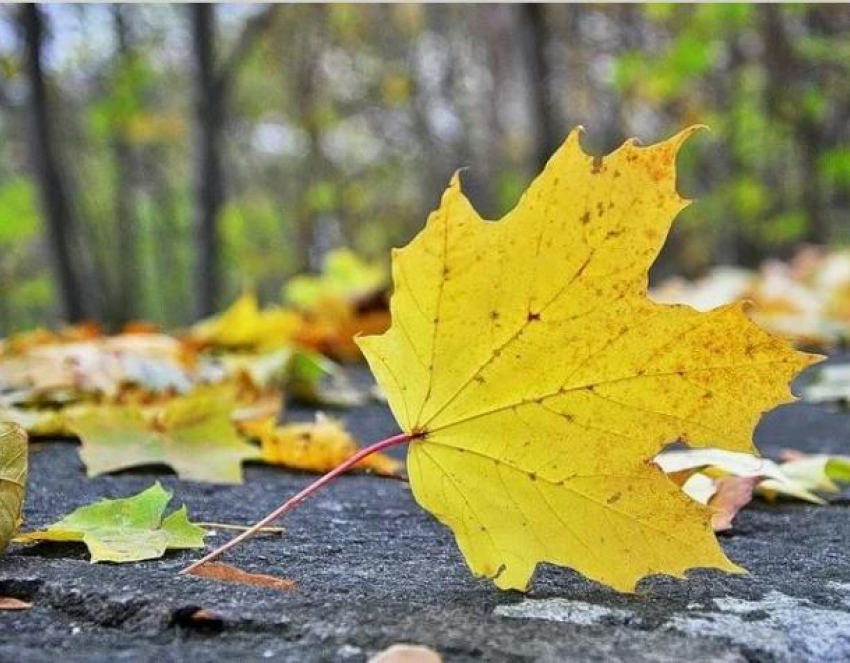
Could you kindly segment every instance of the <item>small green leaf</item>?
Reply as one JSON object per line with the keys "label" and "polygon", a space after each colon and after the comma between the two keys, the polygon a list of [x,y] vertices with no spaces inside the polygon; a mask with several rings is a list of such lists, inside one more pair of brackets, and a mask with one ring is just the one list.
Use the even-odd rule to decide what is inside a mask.
{"label": "small green leaf", "polygon": [[132,497],[112,500],[106,499],[81,507],[44,530],[22,534],[15,539],[24,542],[53,541],[78,541],[84,543],[91,552],[91,562],[109,561],[119,563],[161,558],[167,549],[203,548],[206,531],[189,521],[185,506],[163,519],[166,507],[172,495],[157,482],[153,486]]}

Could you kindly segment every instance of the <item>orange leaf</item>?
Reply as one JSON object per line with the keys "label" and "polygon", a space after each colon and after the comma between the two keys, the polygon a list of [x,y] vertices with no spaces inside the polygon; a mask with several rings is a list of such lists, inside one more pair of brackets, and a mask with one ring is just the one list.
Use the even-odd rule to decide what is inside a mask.
{"label": "orange leaf", "polygon": [[192,575],[216,581],[264,587],[284,591],[291,591],[295,586],[295,580],[288,579],[262,574],[250,573],[226,564],[214,562],[210,562],[190,571]]}

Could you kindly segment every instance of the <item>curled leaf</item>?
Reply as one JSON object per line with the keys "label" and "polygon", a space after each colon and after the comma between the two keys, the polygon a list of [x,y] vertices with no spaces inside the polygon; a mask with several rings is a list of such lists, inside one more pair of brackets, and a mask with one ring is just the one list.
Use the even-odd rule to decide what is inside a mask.
{"label": "curled leaf", "polygon": [[4,551],[20,524],[27,477],[28,462],[27,455],[27,436],[23,429],[16,424],[8,422],[0,422],[0,554]]}
{"label": "curled leaf", "polygon": [[715,532],[726,531],[732,528],[733,521],[740,510],[752,500],[754,489],[761,479],[756,476],[747,477],[725,476],[717,478],[713,478],[698,472],[692,475],[683,485],[684,492],[701,504],[707,505],[712,511],[712,527]]}
{"label": "curled leaf", "polygon": [[727,475],[744,478],[753,477],[760,478],[755,489],[761,493],[769,492],[777,493],[816,504],[822,504],[824,500],[812,492],[812,487],[788,475],[780,465],[769,459],[755,456],[749,453],[735,452],[711,448],[664,452],[655,457],[654,462],[668,474],[697,469],[716,477]]}

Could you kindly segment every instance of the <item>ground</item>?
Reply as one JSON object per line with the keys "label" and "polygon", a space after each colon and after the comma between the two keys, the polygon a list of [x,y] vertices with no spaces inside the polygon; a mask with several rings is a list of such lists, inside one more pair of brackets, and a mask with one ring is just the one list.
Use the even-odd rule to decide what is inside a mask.
{"label": "ground", "polygon": [[[643,581],[636,595],[620,595],[564,569],[540,567],[530,594],[498,591],[491,582],[471,577],[448,531],[415,504],[405,482],[361,475],[344,477],[285,518],[285,536],[256,538],[227,556],[227,561],[244,569],[296,579],[294,592],[275,591],[176,575],[197,554],[190,552],[169,554],[162,560],[126,565],[89,564],[83,547],[72,544],[14,546],[0,561],[0,594],[32,600],[34,608],[20,612],[0,612],[0,662],[73,661],[360,661],[396,642],[422,643],[437,649],[447,661],[709,661],[829,661],[850,659],[850,501],[843,498],[826,507],[756,503],[739,515],[734,532],[721,540],[730,558],[750,570],[747,576],[728,576],[714,571],[693,571],[687,581],[658,577]],[[27,528],[38,528],[97,498],[127,496],[161,480],[197,521],[252,523],[308,482],[311,477],[270,467],[249,466],[244,486],[213,486],[178,481],[164,468],[86,480],[74,442],[50,441],[32,445],[30,483],[25,512]],[[838,453],[850,451],[850,414],[796,402],[766,415],[755,435],[762,452],[772,455],[785,448]],[[379,439],[397,430],[385,406],[377,404],[342,414],[350,427],[365,442]],[[214,613],[211,619],[191,619],[198,607]],[[297,408],[290,415],[303,419],[311,413]],[[209,540],[218,544],[227,538],[220,533]]]}

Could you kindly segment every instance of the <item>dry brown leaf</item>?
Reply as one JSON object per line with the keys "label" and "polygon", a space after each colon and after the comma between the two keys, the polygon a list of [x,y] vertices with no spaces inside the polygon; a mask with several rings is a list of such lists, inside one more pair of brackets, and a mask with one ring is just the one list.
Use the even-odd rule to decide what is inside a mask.
{"label": "dry brown leaf", "polygon": [[257,574],[244,571],[236,567],[221,563],[209,562],[191,571],[192,575],[217,581],[262,587],[283,591],[293,590],[296,584],[294,580],[263,574]]}
{"label": "dry brown leaf", "polygon": [[368,663],[441,663],[443,659],[436,651],[428,647],[420,645],[400,644],[394,644],[385,650],[370,658]]}
{"label": "dry brown leaf", "polygon": [[715,532],[726,531],[732,529],[732,523],[738,512],[752,500],[755,488],[761,477],[742,477],[726,476],[714,480],[715,492],[708,502],[708,506],[713,510],[712,521],[712,526]]}
{"label": "dry brown leaf", "polygon": [[34,605],[30,602],[11,597],[6,597],[0,596],[0,611],[20,611],[29,609]]}

